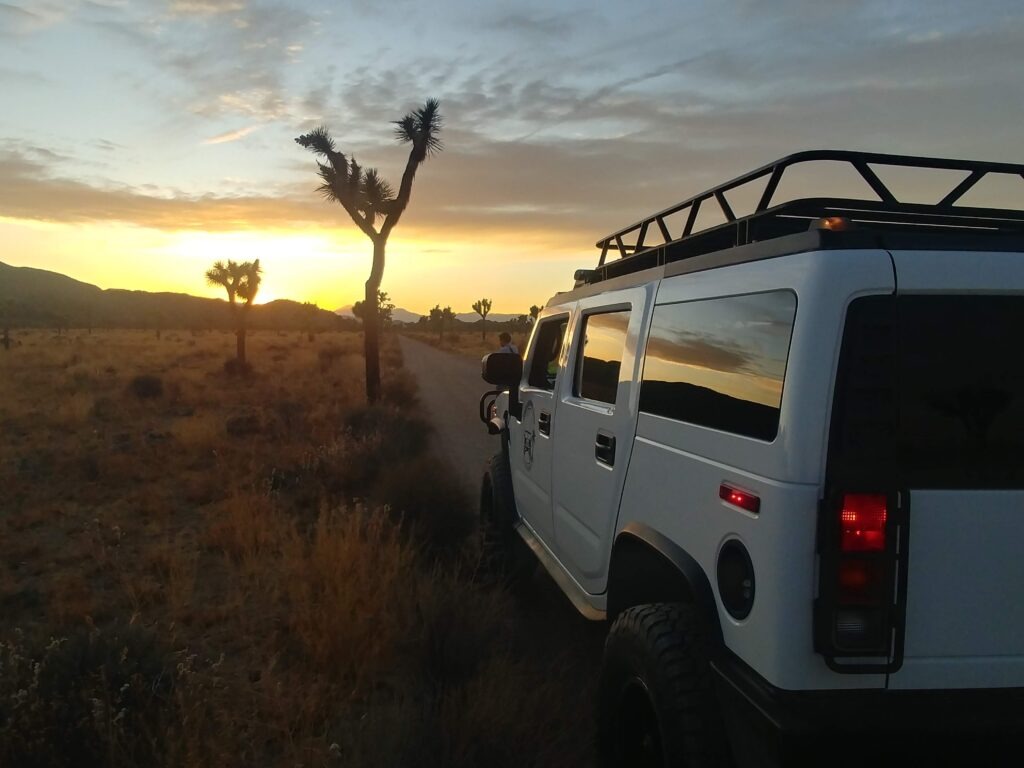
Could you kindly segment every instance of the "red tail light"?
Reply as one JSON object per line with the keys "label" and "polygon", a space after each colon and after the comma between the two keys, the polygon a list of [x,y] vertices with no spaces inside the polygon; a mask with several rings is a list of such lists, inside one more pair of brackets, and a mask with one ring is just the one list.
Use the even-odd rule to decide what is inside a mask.
{"label": "red tail light", "polygon": [[[839,492],[823,509],[824,534],[820,544],[821,562],[819,596],[816,606],[816,647],[823,652],[833,669],[846,671],[890,668],[892,658],[874,665],[862,660],[871,657],[891,657],[899,628],[894,619],[898,589],[896,582],[899,571],[901,547],[892,546],[901,529],[898,524],[901,512],[895,494]],[[861,658],[858,662],[840,663],[837,659]]]}
{"label": "red tail light", "polygon": [[887,503],[886,496],[882,494],[845,494],[843,498],[840,516],[841,530],[841,552],[859,552],[885,551],[885,534],[887,515]]}

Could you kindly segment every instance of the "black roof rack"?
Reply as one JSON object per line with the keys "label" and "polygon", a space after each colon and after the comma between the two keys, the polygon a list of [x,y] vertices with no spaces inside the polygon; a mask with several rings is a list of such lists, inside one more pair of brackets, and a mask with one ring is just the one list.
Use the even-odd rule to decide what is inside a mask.
{"label": "black roof rack", "polygon": [[[959,206],[957,202],[989,173],[1020,175],[1024,180],[1024,165],[833,150],[817,150],[793,154],[706,191],[645,218],[596,242],[602,253],[596,270],[580,270],[579,282],[594,282],[654,266],[733,247],[806,231],[815,220],[841,216],[858,229],[923,232],[1024,233],[1024,210]],[[838,161],[850,164],[877,196],[878,200],[829,197],[800,197],[774,206],[770,205],[786,170],[795,165],[819,161]],[[873,171],[872,165],[964,171],[968,174],[936,204],[902,202]],[[768,180],[753,213],[737,218],[724,194],[768,176]],[[726,220],[723,224],[694,232],[694,227],[702,205],[714,200]],[[682,232],[672,233],[667,218],[687,211]],[[661,243],[647,246],[647,236],[653,229],[661,236]],[[608,260],[614,252],[619,258]]]}

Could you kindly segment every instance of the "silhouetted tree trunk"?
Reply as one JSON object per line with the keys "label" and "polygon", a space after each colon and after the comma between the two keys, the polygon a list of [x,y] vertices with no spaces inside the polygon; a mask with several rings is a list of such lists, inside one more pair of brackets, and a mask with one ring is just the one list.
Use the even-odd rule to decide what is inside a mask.
{"label": "silhouetted tree trunk", "polygon": [[380,397],[380,367],[379,356],[380,322],[378,307],[378,294],[384,271],[386,238],[378,236],[373,239],[373,261],[370,275],[365,285],[363,326],[364,324],[364,345],[367,401],[371,404],[376,403]]}

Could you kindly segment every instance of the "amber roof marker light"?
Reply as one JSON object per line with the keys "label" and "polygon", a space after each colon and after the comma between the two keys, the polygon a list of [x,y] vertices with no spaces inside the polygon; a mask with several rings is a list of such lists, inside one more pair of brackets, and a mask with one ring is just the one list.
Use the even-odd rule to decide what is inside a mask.
{"label": "amber roof marker light", "polygon": [[808,230],[848,231],[855,228],[853,222],[848,218],[841,216],[830,216],[812,220]]}

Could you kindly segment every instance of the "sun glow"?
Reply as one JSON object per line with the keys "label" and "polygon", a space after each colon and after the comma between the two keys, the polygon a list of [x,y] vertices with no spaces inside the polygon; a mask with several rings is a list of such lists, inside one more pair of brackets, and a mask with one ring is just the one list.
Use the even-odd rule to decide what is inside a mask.
{"label": "sun glow", "polygon": [[[166,254],[196,273],[200,280],[203,270],[218,260],[251,261],[260,260],[263,273],[263,282],[255,303],[263,304],[279,299],[313,302],[322,307],[332,309],[350,296],[357,294],[366,259],[363,243],[347,237],[346,233],[304,234],[268,231],[224,233],[182,232],[176,234],[173,240],[164,250]],[[220,289],[206,286],[202,289],[195,289],[219,298]]]}

